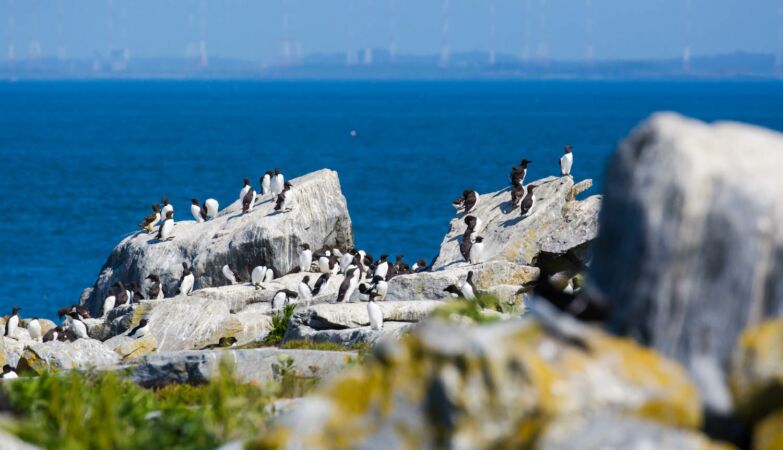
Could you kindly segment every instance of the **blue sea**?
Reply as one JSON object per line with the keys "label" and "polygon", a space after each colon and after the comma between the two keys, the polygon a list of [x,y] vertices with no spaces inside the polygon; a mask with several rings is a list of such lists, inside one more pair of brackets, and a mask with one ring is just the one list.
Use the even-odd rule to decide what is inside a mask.
{"label": "blue sea", "polygon": [[30,82],[0,83],[0,196],[3,200],[0,227],[0,314],[17,304],[23,307],[23,316],[55,317],[57,308],[77,301],[82,290],[91,285],[112,248],[149,212],[150,204],[168,195],[182,219],[190,219],[189,198],[216,197],[223,206],[235,199],[245,176],[256,182],[264,171],[279,167],[291,178],[324,167],[337,170],[351,211],[357,244],[372,253],[404,254],[409,261],[435,256],[454,210],[449,203],[466,187],[488,192],[506,186],[509,168],[524,157],[532,160],[528,180],[555,174],[563,145],[574,146],[576,179],[594,178],[599,193],[603,169],[615,146],[638,122],[657,110],[672,110],[707,120],[732,119],[783,130],[783,82],[598,82],[551,81],[509,82],[275,82],[107,81],[103,82]]}

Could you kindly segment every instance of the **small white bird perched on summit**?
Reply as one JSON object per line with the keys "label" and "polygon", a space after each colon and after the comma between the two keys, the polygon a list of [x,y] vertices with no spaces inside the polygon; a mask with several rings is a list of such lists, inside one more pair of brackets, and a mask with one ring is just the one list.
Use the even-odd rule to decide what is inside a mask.
{"label": "small white bird perched on summit", "polygon": [[484,254],[484,245],[482,236],[476,236],[470,248],[469,257],[471,264],[477,264],[483,262]]}
{"label": "small white bird perched on summit", "polygon": [[383,328],[383,314],[381,308],[376,304],[372,295],[371,294],[369,301],[367,305],[367,310],[370,322],[370,326],[372,330],[381,331]]}
{"label": "small white bird perched on summit", "polygon": [[194,276],[190,270],[187,261],[182,263],[183,270],[182,275],[180,279],[180,295],[185,295],[189,296],[193,289],[195,280]]}
{"label": "small white bird perched on summit", "polygon": [[251,273],[251,285],[255,286],[256,290],[264,288],[261,285],[265,280],[267,270],[266,266],[255,266]]}
{"label": "small white bird perched on summit", "polygon": [[204,206],[206,210],[206,215],[211,219],[215,218],[218,214],[219,209],[219,205],[218,201],[212,198],[210,198],[205,201]]}
{"label": "small white bird perched on summit", "polygon": [[285,179],[279,168],[276,168],[273,176],[271,180],[271,192],[275,195],[280,194],[283,190],[285,186]]}
{"label": "small white bird perched on summit", "polygon": [[222,272],[224,276],[232,285],[241,282],[241,279],[239,275],[232,264],[227,264],[222,267]]}
{"label": "small white bird perched on summit", "polygon": [[201,207],[200,202],[196,199],[191,199],[192,204],[191,207],[191,213],[197,223],[203,223],[206,219],[206,213],[205,209]]}
{"label": "small white bird perched on summit", "polygon": [[166,217],[168,212],[174,212],[174,209],[172,204],[170,204],[168,197],[164,196],[162,200],[163,207],[161,209],[161,216],[165,218]]}
{"label": "small white bird perched on summit", "polygon": [[10,315],[6,321],[5,327],[5,331],[4,336],[16,339],[16,330],[18,326],[19,322],[19,318],[18,311],[22,310],[19,306],[14,306]]}
{"label": "small white bird perched on summit", "polygon": [[262,176],[260,183],[261,183],[261,195],[267,195],[271,193],[271,179],[274,174],[270,170]]}
{"label": "small white bird perched on summit", "polygon": [[158,241],[167,241],[172,239],[175,237],[172,235],[174,227],[173,211],[168,211],[165,219],[159,228],[159,231],[157,237]]}
{"label": "small white bird perched on summit", "polygon": [[240,192],[239,196],[239,200],[242,201],[249,190],[252,189],[251,183],[249,179],[245,177],[243,180],[244,181],[244,185]]}
{"label": "small white bird perched on summit", "polygon": [[301,249],[298,260],[300,272],[309,272],[312,264],[313,255],[309,245],[310,244],[304,243],[300,245]]}
{"label": "small white bird perched on summit", "polygon": [[29,320],[26,327],[31,338],[36,341],[39,341],[42,336],[42,332],[40,324],[39,319],[35,317]]}
{"label": "small white bird perched on summit", "polygon": [[573,162],[573,155],[571,145],[566,145],[565,150],[564,149],[565,154],[560,158],[560,168],[562,176],[571,176],[571,170]]}

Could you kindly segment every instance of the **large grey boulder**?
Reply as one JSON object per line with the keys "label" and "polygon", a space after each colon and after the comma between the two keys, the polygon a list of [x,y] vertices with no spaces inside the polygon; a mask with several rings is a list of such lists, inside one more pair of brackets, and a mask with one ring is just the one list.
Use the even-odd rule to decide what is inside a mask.
{"label": "large grey boulder", "polygon": [[727,359],[741,331],[766,317],[783,315],[783,226],[783,179],[778,172],[783,156],[783,136],[775,132],[736,123],[707,124],[672,114],[658,114],[638,127],[620,146],[607,171],[600,234],[594,248],[592,278],[614,307],[612,328],[619,333],[629,335],[682,362],[689,367],[709,406],[717,411],[728,411],[731,406],[724,382]]}
{"label": "large grey boulder", "polygon": [[[521,218],[519,208],[512,209],[510,187],[495,192],[481,193],[479,202],[471,213],[484,223],[477,234],[484,237],[484,261],[496,260],[507,261],[531,266],[542,252],[555,255],[564,255],[572,251],[576,258],[585,259],[585,248],[597,235],[598,212],[601,204],[600,197],[594,196],[582,201],[576,200],[576,196],[593,185],[589,179],[575,185],[571,177],[549,177],[529,183],[538,187],[535,191],[537,201],[532,212],[525,218]],[[442,243],[439,254],[433,266],[436,271],[464,261],[459,248],[465,228],[464,213],[458,213],[450,223],[449,230]]]}
{"label": "large grey boulder", "polygon": [[292,323],[287,330],[282,342],[283,344],[300,341],[309,341],[315,343],[333,344],[350,347],[362,344],[372,344],[383,338],[388,337],[397,339],[411,330],[417,325],[411,322],[385,322],[382,330],[373,330],[369,326],[365,326],[354,328],[345,328],[319,329],[311,327],[303,323]]}
{"label": "large grey boulder", "polygon": [[507,291],[501,292],[502,300],[512,300],[519,286],[533,282],[538,278],[540,272],[538,268],[518,264],[506,261],[491,261],[471,266],[467,263],[457,263],[443,270],[396,276],[390,281],[386,300],[396,300],[400,301],[415,300],[435,300],[448,298],[449,294],[443,291],[446,287],[452,284],[458,285],[464,282],[469,271],[474,271],[474,283],[479,290],[488,291],[495,287],[503,285],[518,285],[512,292]]}
{"label": "large grey boulder", "polygon": [[114,249],[101,270],[93,288],[85,296],[85,303],[94,315],[98,314],[108,290],[116,281],[141,282],[149,273],[160,275],[166,293],[177,293],[182,261],[189,261],[196,276],[195,288],[201,288],[229,284],[220,271],[225,263],[233,263],[242,277],[247,281],[254,266],[261,265],[272,267],[277,275],[284,274],[295,268],[300,244],[307,243],[315,249],[328,245],[343,248],[353,247],[352,227],[346,201],[342,193],[337,173],[330,170],[320,170],[292,180],[293,187],[286,196],[293,210],[283,213],[274,213],[274,199],[270,196],[262,197],[250,213],[242,214],[239,199],[225,207],[216,218],[204,223],[195,223],[189,211],[189,205],[176,205],[174,239],[167,242],[159,242],[154,235],[141,231],[126,238]]}
{"label": "large grey boulder", "polygon": [[641,450],[664,449],[691,450],[727,450],[731,447],[710,440],[703,435],[694,431],[679,429],[625,415],[606,413],[583,415],[575,415],[564,417],[549,425],[536,444],[537,450]]}
{"label": "large grey boulder", "polygon": [[42,448],[28,443],[18,438],[12,434],[4,430],[0,429],[0,447],[4,450],[39,450]]}
{"label": "large grey boulder", "polygon": [[101,368],[117,364],[121,357],[110,348],[99,341],[92,339],[79,339],[73,342],[67,342],[53,341],[31,345],[25,348],[19,360],[18,367],[22,370],[30,370],[39,374],[49,370],[83,369],[92,368]]}
{"label": "large grey boulder", "polygon": [[[367,311],[367,303],[359,302],[355,303],[326,303],[316,304],[296,310],[292,318],[293,323],[301,322],[315,329],[335,329],[356,328],[369,325],[369,317]],[[376,302],[383,314],[384,321],[397,322],[419,322],[428,316],[435,309],[444,303],[440,301],[388,301]]]}
{"label": "large grey boulder", "polygon": [[128,361],[127,365],[115,367],[130,372],[130,376],[136,383],[146,387],[161,387],[172,383],[183,384],[198,384],[206,382],[220,373],[219,368],[222,361],[231,365],[237,378],[246,382],[265,383],[280,375],[280,369],[290,364],[289,374],[304,377],[330,377],[339,372],[357,356],[355,352],[320,351],[312,350],[283,350],[275,348],[258,348],[239,350],[232,349],[220,350],[171,352],[149,355]]}

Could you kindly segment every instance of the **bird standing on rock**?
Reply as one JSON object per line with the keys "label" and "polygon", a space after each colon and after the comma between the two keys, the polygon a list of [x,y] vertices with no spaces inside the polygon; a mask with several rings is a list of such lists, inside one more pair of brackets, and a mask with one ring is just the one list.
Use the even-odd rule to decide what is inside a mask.
{"label": "bird standing on rock", "polygon": [[524,185],[524,181],[526,176],[528,165],[533,162],[526,159],[522,159],[519,166],[513,166],[510,176],[512,186],[513,185]]}
{"label": "bird standing on rock", "polygon": [[256,266],[251,273],[251,285],[255,286],[256,290],[264,288],[260,285],[264,282],[267,270],[266,266]]}
{"label": "bird standing on rock", "polygon": [[289,205],[289,201],[287,199],[287,194],[293,186],[290,182],[285,182],[283,190],[277,195],[276,204],[274,210],[277,212],[284,212],[290,209]]}
{"label": "bird standing on rock", "polygon": [[270,171],[267,171],[262,177],[260,181],[261,187],[261,194],[265,196],[271,193],[271,179],[274,174]]}
{"label": "bird standing on rock", "polygon": [[285,181],[285,179],[279,168],[274,169],[274,174],[271,179],[271,191],[275,196],[283,192]]}
{"label": "bird standing on rock", "polygon": [[29,320],[26,327],[30,336],[34,341],[38,341],[42,336],[42,332],[40,323],[37,317],[34,317],[30,320]]}
{"label": "bird standing on rock", "polygon": [[564,152],[564,155],[560,158],[559,163],[561,172],[561,176],[571,176],[571,170],[573,162],[573,155],[572,150],[570,145],[566,145]]}
{"label": "bird standing on rock", "polygon": [[279,310],[286,306],[298,297],[298,293],[287,289],[283,289],[276,292],[273,298],[272,303],[272,310]]}
{"label": "bird standing on rock", "polygon": [[104,300],[102,312],[102,316],[106,316],[108,312],[114,308],[116,304],[116,293],[114,288],[110,288],[107,296]]}
{"label": "bird standing on rock", "polygon": [[2,375],[0,375],[0,378],[5,379],[17,379],[18,375],[15,371],[11,365],[6,364],[5,366],[4,364],[2,371]]}
{"label": "bird standing on rock", "polygon": [[142,319],[137,326],[130,330],[127,336],[134,338],[141,338],[149,333],[148,319]]}
{"label": "bird standing on rock", "polygon": [[381,258],[375,263],[374,275],[380,276],[384,279],[386,279],[389,270],[388,255],[384,254],[379,257]]}
{"label": "bird standing on rock", "polygon": [[18,313],[21,309],[20,307],[14,306],[10,315],[7,319],[5,325],[5,331],[4,336],[16,339],[15,333],[19,323],[20,319]]}
{"label": "bird standing on rock", "polygon": [[191,211],[192,215],[197,223],[203,223],[206,219],[206,213],[205,209],[201,207],[200,202],[196,199],[191,199],[192,204],[191,207]]}
{"label": "bird standing on rock", "polygon": [[313,256],[312,251],[307,243],[301,244],[301,249],[298,260],[300,272],[309,272],[312,264]]}
{"label": "bird standing on rock", "polygon": [[165,218],[166,217],[167,217],[168,212],[174,212],[174,210],[173,206],[169,201],[168,197],[164,196],[162,200],[163,208],[162,206],[161,212],[161,216]]}
{"label": "bird standing on rock", "polygon": [[119,306],[127,304],[130,302],[130,298],[128,294],[128,290],[127,290],[122,282],[119,281],[114,284],[115,292],[115,306]]}
{"label": "bird standing on rock", "polygon": [[308,300],[312,298],[312,290],[309,285],[310,276],[305,276],[299,283],[297,288],[298,292],[300,298],[304,300]]}
{"label": "bird standing on rock", "polygon": [[69,328],[74,334],[77,339],[87,339],[89,338],[87,330],[86,325],[82,322],[78,313],[74,311],[69,314]]}
{"label": "bird standing on rock", "polygon": [[232,264],[227,264],[222,267],[222,272],[225,278],[229,281],[231,285],[242,282],[239,275]]}
{"label": "bird standing on rock", "polygon": [[527,194],[523,200],[522,200],[520,209],[522,217],[527,217],[531,212],[535,204],[536,198],[535,200],[535,195],[533,191],[538,187],[534,185],[530,185],[527,190]]}
{"label": "bird standing on rock", "polygon": [[212,198],[208,198],[204,203],[204,207],[205,213],[204,215],[213,220],[218,214],[219,209],[219,205],[218,201]]}
{"label": "bird standing on rock", "polygon": [[371,295],[367,306],[368,317],[369,315],[370,326],[372,330],[381,331],[383,328],[383,314],[381,309],[375,302]]}
{"label": "bird standing on rock", "polygon": [[159,277],[155,274],[150,274],[145,278],[151,281],[150,289],[149,287],[148,292],[148,298],[154,300],[156,299],[159,300],[164,298],[164,294],[161,282]]}
{"label": "bird standing on rock", "polygon": [[146,216],[144,220],[137,225],[140,227],[151,233],[155,225],[160,221],[161,217],[160,207],[157,203],[152,205],[153,213]]}
{"label": "bird standing on rock", "polygon": [[195,280],[194,276],[190,270],[187,261],[182,263],[183,270],[182,275],[180,279],[180,295],[184,295],[189,296],[193,289]]}
{"label": "bird standing on rock", "polygon": [[477,236],[471,246],[469,254],[470,264],[477,264],[483,261],[483,254],[484,248],[483,237]]}
{"label": "bird standing on rock", "polygon": [[348,271],[339,289],[338,294],[336,301],[338,303],[347,301],[350,302],[352,294],[358,286],[359,278],[359,274],[358,269],[354,268]]}
{"label": "bird standing on rock", "polygon": [[249,179],[245,177],[243,180],[244,184],[242,189],[241,190],[239,195],[239,199],[240,201],[244,201],[245,195],[246,195],[248,191],[252,189],[251,183]]}
{"label": "bird standing on rock", "polygon": [[256,196],[256,192],[248,183],[247,187],[249,188],[245,193],[242,199],[242,212],[245,213],[251,212],[255,204]]}
{"label": "bird standing on rock", "polygon": [[167,241],[173,239],[174,237],[172,234],[174,226],[173,211],[168,211],[165,219],[159,228],[159,231],[157,237],[158,241]]}
{"label": "bird standing on rock", "polygon": [[326,273],[320,276],[316,281],[312,290],[312,295],[315,296],[319,294],[323,290],[327,289],[330,278],[330,274]]}

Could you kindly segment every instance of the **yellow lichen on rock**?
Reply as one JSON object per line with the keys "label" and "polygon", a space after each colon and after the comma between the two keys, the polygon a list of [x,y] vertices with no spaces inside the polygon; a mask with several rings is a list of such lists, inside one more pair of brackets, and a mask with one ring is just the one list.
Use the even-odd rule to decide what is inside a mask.
{"label": "yellow lichen on rock", "polygon": [[783,409],[767,417],[755,426],[753,434],[753,450],[783,450]]}
{"label": "yellow lichen on rock", "polygon": [[731,360],[730,385],[736,405],[736,410],[747,418],[754,419],[762,417],[773,410],[783,407],[783,319],[769,321],[746,330],[741,335]]}

